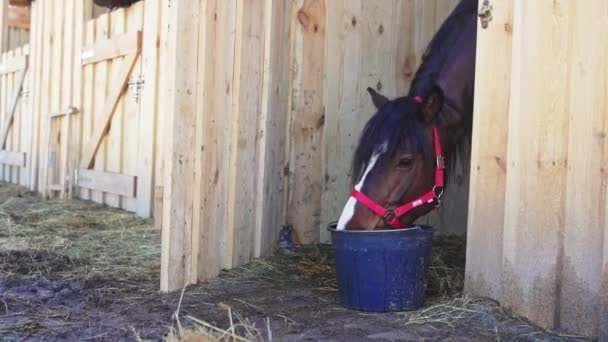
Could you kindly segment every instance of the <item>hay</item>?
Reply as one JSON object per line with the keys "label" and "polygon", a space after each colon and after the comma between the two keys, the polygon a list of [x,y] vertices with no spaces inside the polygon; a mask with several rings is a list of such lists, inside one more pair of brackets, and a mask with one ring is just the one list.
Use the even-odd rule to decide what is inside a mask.
{"label": "hay", "polygon": [[55,200],[45,201],[17,186],[3,183],[0,186],[0,271],[5,276],[14,276],[49,279],[79,279],[102,276],[107,279],[121,280],[126,283],[131,283],[156,285],[160,268],[160,235],[149,222],[127,212],[83,201],[63,201]]}
{"label": "hay", "polygon": [[[232,308],[224,304],[219,305],[226,310],[228,315],[230,324],[227,329],[222,329],[214,325],[188,315],[187,318],[190,322],[191,328],[184,329],[180,319],[180,310],[185,288],[183,288],[177,310],[173,315],[177,325],[177,329],[172,327],[169,333],[165,338],[165,342],[259,342],[263,341],[262,335],[260,331],[246,319],[237,313],[233,312]],[[269,320],[267,320],[268,324],[268,335],[270,342],[272,339],[272,334],[270,329]],[[238,323],[235,323],[235,317]]]}

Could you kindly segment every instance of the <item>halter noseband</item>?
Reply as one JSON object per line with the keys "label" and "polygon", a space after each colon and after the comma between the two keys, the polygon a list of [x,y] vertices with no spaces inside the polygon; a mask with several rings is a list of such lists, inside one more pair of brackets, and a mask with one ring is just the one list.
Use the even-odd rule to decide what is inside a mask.
{"label": "halter noseband", "polygon": [[[443,194],[444,186],[444,178],[445,160],[443,155],[437,126],[434,126],[433,130],[436,161],[435,176],[435,184],[431,191],[414,200],[396,208],[385,208],[374,201],[356,189],[354,189],[350,195],[363,204],[368,208],[383,218],[385,222],[394,228],[403,228],[398,219],[414,209],[424,204],[434,203],[436,208],[440,208],[442,204],[440,200]],[[414,100],[421,103],[422,99],[417,95]]]}

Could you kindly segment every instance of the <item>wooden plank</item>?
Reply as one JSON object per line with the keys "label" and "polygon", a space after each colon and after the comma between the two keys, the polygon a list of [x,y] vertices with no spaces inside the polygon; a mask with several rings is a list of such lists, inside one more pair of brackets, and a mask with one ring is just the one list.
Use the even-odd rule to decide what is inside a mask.
{"label": "wooden plank", "polygon": [[42,75],[39,93],[40,107],[38,111],[39,131],[40,138],[39,151],[39,156],[41,160],[38,166],[39,170],[38,174],[39,178],[38,183],[39,186],[38,191],[42,193],[46,191],[47,178],[49,163],[49,140],[48,119],[44,113],[48,113],[56,109],[51,109],[52,81],[51,73],[54,65],[52,62],[52,56],[53,42],[50,38],[52,34],[53,28],[54,8],[53,3],[47,2],[40,4],[40,13],[44,16],[43,21],[43,27],[40,33],[42,37],[41,51],[42,57],[40,65]]}
{"label": "wooden plank", "polygon": [[237,24],[234,67],[235,71],[234,92],[232,112],[229,179],[228,196],[228,215],[226,257],[227,264],[231,267],[241,265],[249,261],[254,255],[255,223],[250,220],[258,215],[255,199],[258,179],[245,170],[251,168],[256,169],[259,162],[257,129],[260,119],[258,114],[262,109],[262,95],[260,87],[263,81],[262,74],[264,59],[263,49],[259,48],[265,44],[264,37],[265,8],[263,0],[237,2]]}
{"label": "wooden plank", "polygon": [[[82,112],[80,116],[81,128],[81,133],[78,154],[80,157],[85,146],[87,139],[91,136],[95,120],[95,105],[94,101],[95,93],[95,65],[90,64],[82,67]],[[91,20],[86,23],[84,44],[90,44],[94,42],[96,28],[95,21]],[[87,200],[92,198],[92,194],[90,190],[83,188],[79,189],[78,197]]]}
{"label": "wooden plank", "polygon": [[27,70],[23,70],[19,72],[15,86],[13,90],[13,94],[5,115],[4,116],[4,120],[0,134],[0,148],[4,148],[6,145],[8,134],[13,122],[19,99],[21,95],[21,91],[23,86]]}
{"label": "wooden plank", "polygon": [[[567,66],[572,62],[569,50],[572,2],[568,1],[556,3],[548,2],[517,1],[514,7],[512,75],[509,119],[508,168],[506,183],[502,279],[503,291],[501,303],[544,327],[555,327],[558,294],[557,278],[560,271],[559,261],[564,237],[564,214],[568,143],[569,100],[567,95],[569,90]],[[547,86],[547,78],[551,78],[551,85]],[[538,211],[531,208],[543,208]]]}
{"label": "wooden plank", "polygon": [[9,0],[0,0],[0,53],[3,52],[9,51],[9,33],[8,18]]}
{"label": "wooden plank", "polygon": [[95,129],[84,151],[81,161],[81,168],[89,168],[93,167],[95,159],[95,155],[101,144],[102,139],[108,130],[110,122],[115,111],[121,96],[122,96],[127,86],[128,78],[138,58],[138,54],[131,54],[126,57],[125,63],[122,62],[120,70],[116,73],[114,81],[110,83],[114,86],[111,89],[103,108],[102,115],[95,121]]}
{"label": "wooden plank", "polygon": [[[142,31],[131,31],[112,38],[99,39],[95,44],[83,47],[81,54],[81,61],[82,65],[100,62],[105,60],[132,55],[140,52],[141,48]],[[118,10],[124,14],[123,10]]]}
{"label": "wooden plank", "polygon": [[166,69],[170,74],[168,78],[166,132],[166,153],[164,181],[163,222],[161,245],[161,291],[170,291],[180,289],[191,282],[191,260],[193,204],[192,183],[194,179],[194,132],[196,109],[197,73],[192,71],[197,69],[197,49],[192,48],[198,44],[199,16],[199,3],[183,0],[171,1],[170,6],[164,8],[169,16],[168,34],[166,47],[170,53]]}
{"label": "wooden plank", "polygon": [[[66,107],[72,104],[72,93],[74,76],[73,75],[73,65],[78,63],[73,60],[74,56],[73,52],[75,48],[74,31],[76,19],[74,11],[75,9],[75,0],[64,1],[64,6],[63,10],[65,14],[63,37],[62,76],[61,108]],[[59,148],[61,157],[58,161],[58,171],[59,183],[63,185],[63,189],[60,194],[60,199],[67,199],[67,195],[70,172],[69,168],[70,164],[71,124],[71,115],[67,115],[58,128],[61,139]]]}
{"label": "wooden plank", "polygon": [[70,106],[65,109],[60,111],[54,112],[49,115],[50,118],[59,118],[67,115],[74,114],[79,112],[78,108],[71,106]]}
{"label": "wooden plank", "polygon": [[[11,76],[14,76],[14,74],[9,74],[0,78],[1,82],[0,87],[0,92],[2,93],[2,97],[0,100],[0,104],[6,104],[10,102],[10,98],[12,94],[12,87]],[[0,168],[0,180],[5,182],[5,167],[3,164]],[[5,121],[5,117],[8,113],[4,110],[0,110],[0,120]],[[2,53],[2,61],[6,62],[9,57],[9,52],[4,52],[6,53]],[[0,129],[2,128],[0,125]]]}
{"label": "wooden plank", "polygon": [[294,59],[292,69],[294,73],[292,96],[293,96],[290,142],[291,153],[289,185],[289,203],[288,222],[293,225],[295,241],[304,244],[314,243],[319,240],[321,221],[322,165],[323,160],[321,151],[319,147],[323,145],[323,139],[325,115],[324,106],[326,0],[300,0],[296,5],[298,9],[293,19],[296,23]]}
{"label": "wooden plank", "polygon": [[[511,63],[513,15],[513,2],[496,3],[493,24],[484,29],[478,28],[476,66],[475,94],[483,94],[475,97],[474,116],[472,140],[470,187],[465,288],[467,292],[477,296],[500,298],[502,283],[501,277],[504,221],[505,186],[507,169],[507,152]],[[484,115],[491,111],[493,115]]]}
{"label": "wooden plank", "polygon": [[23,55],[17,56],[9,60],[5,63],[0,64],[0,75],[3,75],[20,71],[27,69],[28,65],[28,55]]}
{"label": "wooden plank", "polygon": [[31,87],[31,103],[30,112],[32,123],[32,139],[30,149],[28,154],[29,160],[28,166],[29,168],[29,190],[34,191],[38,190],[39,163],[43,158],[39,153],[41,142],[40,137],[41,133],[40,124],[40,108],[41,100],[39,95],[41,91],[43,70],[42,66],[43,50],[43,36],[44,16],[41,10],[44,5],[37,3],[32,5],[32,14],[33,22],[31,34],[31,56],[33,56],[33,72],[30,77]]}
{"label": "wooden plank", "polygon": [[[138,165],[138,159],[140,156],[140,144],[144,143],[139,138],[140,125],[144,125],[149,121],[153,123],[156,115],[154,110],[148,111],[141,113],[141,107],[143,103],[142,92],[145,87],[145,75],[142,71],[143,56],[141,53],[132,72],[131,82],[134,82],[129,93],[124,99],[124,113],[122,123],[123,128],[122,133],[121,148],[123,155],[121,162],[121,173],[134,174],[141,176],[138,172],[138,167],[146,167],[151,179],[153,170],[152,164]],[[144,20],[144,10],[145,2],[138,2],[129,7],[127,11],[126,31],[139,30],[143,30]],[[137,212],[138,199],[134,198],[121,198],[121,208],[133,212]],[[147,40],[153,40],[155,44],[152,46],[148,41],[147,46],[151,51],[156,52],[156,45],[157,37],[151,37]],[[152,193],[152,188],[144,195],[149,203],[153,200]],[[148,140],[153,139],[153,131],[150,130]],[[150,83],[152,88],[156,88],[156,83]],[[148,99],[154,104],[156,99]]]}
{"label": "wooden plank", "polygon": [[[563,254],[560,261],[561,273],[557,281],[561,286],[561,291],[557,295],[559,321],[555,322],[556,326],[569,332],[591,336],[596,335],[600,321],[600,299],[601,295],[604,247],[604,235],[607,231],[606,220],[606,197],[607,187],[605,167],[608,163],[608,102],[605,87],[608,83],[608,72],[605,67],[608,56],[608,45],[604,38],[608,32],[605,18],[608,13],[608,3],[604,1],[594,1],[584,4],[573,0],[570,14],[572,18],[569,67],[570,71],[569,87],[565,96],[569,98],[569,116],[568,163],[565,199]],[[595,33],[591,36],[587,35],[590,29]]]}
{"label": "wooden plank", "polygon": [[290,39],[291,11],[291,2],[278,0],[265,2],[265,31],[264,74],[262,94],[262,110],[258,126],[259,148],[258,177],[256,195],[256,219],[254,250],[254,257],[269,255],[277,246],[279,227],[282,222],[281,212],[285,156],[285,134],[286,116],[290,109],[288,105],[288,94],[290,45],[284,43]]}
{"label": "wooden plank", "polygon": [[[124,92],[117,101],[116,106],[112,115],[107,124],[108,128],[105,137],[106,144],[104,149],[99,150],[97,154],[103,154],[105,159],[105,166],[104,171],[119,173],[124,173],[122,169],[122,160],[130,157],[124,153],[122,146],[123,132],[125,130],[124,119],[125,104],[129,97],[130,93],[128,86],[129,78],[133,73],[135,69],[135,64],[132,69],[126,77],[126,83]],[[109,13],[110,19],[110,37],[117,37],[125,33],[126,26],[127,14],[125,8],[121,8]],[[129,63],[127,57],[119,56],[108,60],[108,71],[111,76],[117,74],[123,63]],[[114,194],[106,193],[104,203],[112,207],[121,208],[121,197]],[[112,82],[108,84],[107,91],[111,92],[114,85]],[[122,80],[117,80],[120,84]]]}
{"label": "wooden plank", "polygon": [[141,95],[140,106],[137,110],[139,122],[137,134],[138,149],[137,155],[133,160],[136,164],[136,173],[138,177],[138,194],[135,212],[142,217],[152,217],[155,159],[155,135],[159,113],[158,101],[159,87],[159,51],[157,43],[160,38],[162,9],[162,2],[143,2],[144,12],[142,57],[142,73],[145,77],[146,86],[144,86]]}
{"label": "wooden plank", "polygon": [[26,154],[23,152],[14,152],[10,151],[0,150],[0,164],[10,165],[12,166],[21,167],[25,167],[26,165]]}
{"label": "wooden plank", "polygon": [[[108,91],[111,78],[109,71],[109,63],[112,61],[106,61],[95,64],[94,84],[93,95],[94,111],[90,134],[83,142],[81,157],[78,164],[82,163],[82,159],[87,150],[89,144],[90,138],[98,128],[97,122],[101,119],[105,112],[105,104],[108,99]],[[109,14],[105,14],[95,19],[96,30],[95,41],[110,38],[110,31],[111,27]],[[105,153],[97,153],[95,157],[95,163],[94,170],[105,171],[106,163]],[[105,194],[98,191],[91,191],[92,200],[98,203],[105,203]],[[106,140],[103,139],[98,149],[105,152],[106,148]]]}
{"label": "wooden plank", "polygon": [[85,188],[127,197],[136,197],[136,176],[127,175],[111,172],[105,172],[80,168],[77,172],[77,183],[79,187]]}
{"label": "wooden plank", "polygon": [[195,184],[200,183],[201,190],[194,193],[201,197],[196,203],[199,212],[193,217],[200,230],[197,276],[200,281],[218,275],[221,269],[227,266],[225,255],[226,243],[226,231],[228,211],[228,196],[231,119],[232,115],[231,108],[234,96],[234,72],[236,21],[236,0],[207,2],[206,19],[202,21],[206,27],[200,29],[207,34],[199,39],[199,51],[213,51],[213,54],[207,53],[199,55],[199,64],[203,66],[199,74],[199,83],[203,85],[199,91],[197,113],[203,114],[197,122],[197,147],[200,169],[200,181],[195,178]]}

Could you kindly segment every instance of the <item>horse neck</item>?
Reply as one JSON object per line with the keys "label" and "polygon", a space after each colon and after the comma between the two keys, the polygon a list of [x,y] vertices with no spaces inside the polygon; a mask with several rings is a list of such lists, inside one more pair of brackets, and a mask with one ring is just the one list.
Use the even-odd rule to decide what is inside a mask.
{"label": "horse neck", "polygon": [[443,107],[440,113],[440,121],[445,123],[445,135],[444,140],[446,144],[446,153],[450,153],[454,148],[470,129],[473,114],[475,70],[476,42],[477,20],[476,15],[471,15],[445,63],[438,74],[436,85],[443,91],[444,97],[444,102]]}

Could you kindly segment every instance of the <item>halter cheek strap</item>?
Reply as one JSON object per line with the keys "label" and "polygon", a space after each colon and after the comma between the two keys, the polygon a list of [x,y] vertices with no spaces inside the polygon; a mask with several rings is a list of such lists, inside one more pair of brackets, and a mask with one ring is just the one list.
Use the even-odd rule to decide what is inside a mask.
{"label": "halter cheek strap", "polygon": [[[435,177],[435,184],[432,190],[418,198],[399,207],[392,209],[385,208],[368,197],[359,191],[354,189],[350,195],[381,217],[393,228],[404,228],[398,219],[412,210],[424,204],[429,204],[434,203],[436,209],[441,208],[441,198],[443,194],[444,184],[444,178],[445,160],[442,154],[442,150],[437,127],[435,126],[433,129],[435,154],[436,158]],[[421,104],[422,99],[416,95],[413,99]]]}

